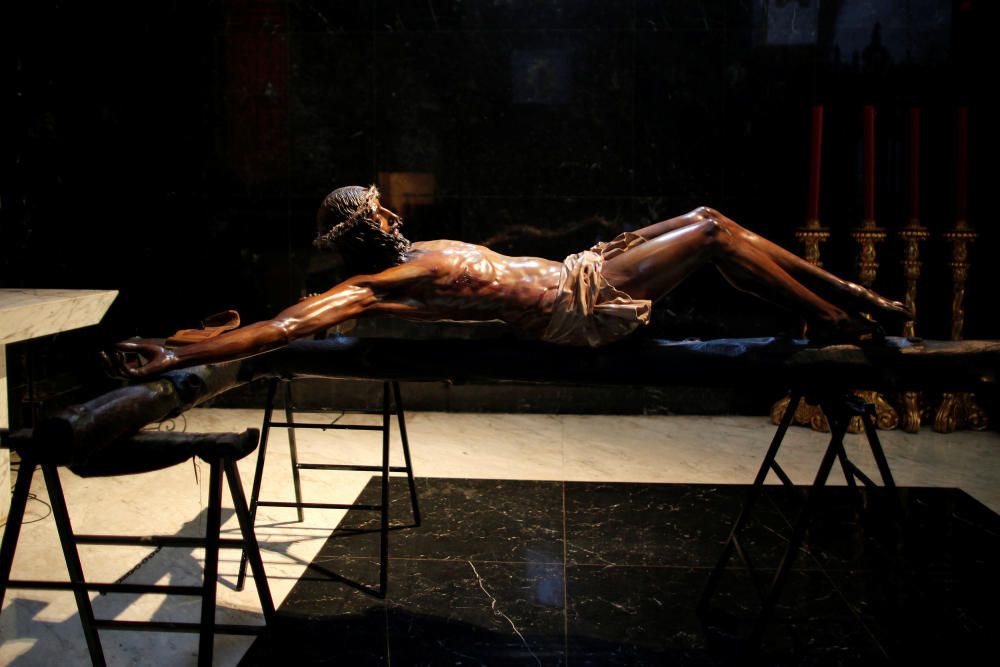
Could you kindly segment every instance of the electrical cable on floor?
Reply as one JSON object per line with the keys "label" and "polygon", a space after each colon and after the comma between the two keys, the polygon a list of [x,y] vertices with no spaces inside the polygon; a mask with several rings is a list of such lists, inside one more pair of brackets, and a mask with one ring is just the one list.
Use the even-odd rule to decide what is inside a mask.
{"label": "electrical cable on floor", "polygon": [[[35,518],[29,519],[22,519],[22,525],[26,525],[42,521],[51,515],[51,506],[45,501],[41,499],[35,494],[29,492],[26,500],[37,502],[44,506],[44,514]],[[10,468],[12,480],[16,480],[16,473],[19,471],[20,463],[12,463]],[[4,521],[0,521],[0,527],[6,526],[7,521],[5,517]],[[13,492],[15,482],[11,482],[11,492]],[[25,515],[29,513],[26,510]]]}

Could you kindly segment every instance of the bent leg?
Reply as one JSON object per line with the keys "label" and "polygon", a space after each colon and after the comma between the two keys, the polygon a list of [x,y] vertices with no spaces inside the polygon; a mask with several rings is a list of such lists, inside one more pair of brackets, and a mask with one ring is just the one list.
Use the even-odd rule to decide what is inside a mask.
{"label": "bent leg", "polygon": [[734,246],[747,245],[762,253],[786,273],[808,289],[825,299],[852,313],[868,312],[897,321],[912,319],[912,313],[900,302],[887,299],[862,286],[842,279],[810,263],[778,245],[746,229],[731,219],[708,207],[700,207],[685,215],[661,222],[636,231],[638,235],[651,240],[660,234],[688,225],[696,224],[708,220],[714,220],[732,236]]}
{"label": "bent leg", "polygon": [[636,299],[657,300],[675,287],[694,270],[706,263],[713,263],[733,286],[803,314],[807,319],[856,334],[865,333],[869,327],[836,305],[825,300],[796,280],[766,253],[753,244],[747,242],[725,222],[714,216],[674,229],[607,261],[602,274],[613,285]]}
{"label": "bent leg", "polygon": [[664,233],[605,262],[601,273],[612,285],[635,299],[656,300],[672,290],[694,271],[703,265],[714,260],[719,253],[720,248],[716,238],[718,226],[709,221],[682,224],[668,233]]}
{"label": "bent leg", "polygon": [[913,314],[901,302],[889,300],[862,286],[840,278],[806,261],[793,253],[770,241],[745,229],[727,217],[712,209],[707,209],[706,213],[720,219],[748,242],[769,255],[776,262],[791,275],[824,298],[855,312],[869,312],[898,321],[912,320]]}
{"label": "bent leg", "polygon": [[707,217],[703,212],[709,210],[705,207],[699,207],[699,208],[680,216],[661,221],[640,229],[634,231],[635,234],[649,240],[684,227],[703,222]]}

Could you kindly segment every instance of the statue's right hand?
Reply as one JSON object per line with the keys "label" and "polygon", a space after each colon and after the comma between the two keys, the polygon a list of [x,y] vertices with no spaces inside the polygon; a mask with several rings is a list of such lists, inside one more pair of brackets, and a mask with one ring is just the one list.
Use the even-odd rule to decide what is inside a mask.
{"label": "statue's right hand", "polygon": [[175,356],[172,350],[168,349],[157,343],[141,339],[135,339],[118,342],[113,350],[100,352],[102,362],[107,372],[114,376],[133,379],[143,378],[170,370],[175,363]]}

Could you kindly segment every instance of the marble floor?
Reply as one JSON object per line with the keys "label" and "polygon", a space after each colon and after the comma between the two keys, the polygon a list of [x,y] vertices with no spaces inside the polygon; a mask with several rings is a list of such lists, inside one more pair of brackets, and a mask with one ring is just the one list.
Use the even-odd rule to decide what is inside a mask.
{"label": "marble floor", "polygon": [[[287,663],[313,665],[721,665],[725,664],[866,665],[922,663],[969,664],[992,648],[1000,614],[995,605],[1000,586],[995,557],[1000,546],[1000,518],[961,490],[907,487],[902,495],[908,529],[899,531],[887,493],[868,493],[862,506],[846,486],[823,490],[821,506],[792,565],[787,583],[757,651],[747,652],[759,607],[749,576],[734,564],[725,571],[706,614],[695,610],[748,486],[740,485],[617,483],[419,478],[418,485],[426,517],[419,526],[410,525],[407,490],[401,479],[392,491],[399,530],[392,532],[387,597],[383,600],[364,591],[378,585],[378,521],[369,513],[354,512],[345,518],[283,602],[280,620],[249,649],[241,664],[250,667]],[[741,543],[769,580],[787,547],[791,523],[800,504],[797,492],[770,486],[741,535]],[[377,503],[379,484],[373,481],[360,498]]]}
{"label": "marble floor", "polygon": [[[377,582],[378,566],[371,555],[370,535],[344,529],[330,538],[345,512],[308,509],[301,524],[291,509],[261,508],[256,523],[272,592],[279,606],[282,628],[317,617],[316,608],[344,611],[335,632],[357,639],[375,632],[381,647],[364,656],[397,664],[439,664],[445,653],[409,653],[386,639],[385,627],[425,628],[428,633],[449,622],[442,607],[476,609],[467,626],[511,650],[483,663],[482,654],[450,655],[449,664],[561,664],[648,664],[645,635],[614,644],[638,630],[621,622],[630,615],[662,619],[665,625],[639,632],[695,632],[682,623],[672,629],[654,594],[639,606],[626,601],[566,594],[590,585],[625,590],[638,579],[646,590],[689,595],[739,505],[737,486],[751,481],[775,428],[765,418],[408,413],[415,468],[424,500],[425,526],[393,530],[389,601],[376,600],[353,587],[322,581],[329,570],[363,585]],[[1000,512],[1000,437],[995,433],[920,434],[880,433],[899,485],[959,489],[964,492],[921,490],[907,496],[914,507],[943,506],[952,521],[935,525],[990,567],[998,563],[992,512]],[[207,467],[189,463],[153,473],[108,479],[84,479],[62,474],[75,530],[80,532],[198,534],[204,527]],[[10,590],[0,616],[0,665],[90,664],[71,593]],[[848,653],[815,639],[846,618],[863,619],[880,594],[855,590],[844,573],[866,570],[868,563],[828,564],[823,556],[858,536],[833,531],[826,547],[806,557],[791,582],[790,599],[828,600],[837,591],[836,609],[812,606],[805,613],[824,627],[805,638],[831,647],[822,663],[885,656],[894,634],[882,630],[886,618],[874,615]],[[201,554],[196,550],[129,547],[81,547],[88,580],[196,584],[200,580]],[[20,578],[62,578],[65,573],[41,475],[36,476],[12,576]],[[187,665],[196,663],[196,638],[185,635],[101,631],[108,662],[113,665]],[[484,546],[498,541],[532,553],[518,560],[556,607],[533,607],[527,642],[501,596],[505,555]],[[299,431],[300,458],[314,462],[378,463],[379,434]],[[166,620],[195,620],[196,600],[94,594],[95,612],[101,617]],[[641,516],[651,503],[685,518],[698,559],[662,560],[674,553],[651,532],[654,522],[617,521],[616,517]],[[259,607],[252,589],[235,591],[236,552],[222,552],[218,621],[259,622]],[[366,490],[370,473],[303,471],[306,499],[350,503]],[[782,465],[796,483],[811,481],[827,437],[797,427],[790,431],[781,455]],[[258,410],[193,410],[166,427],[197,432],[236,431],[259,424]],[[252,646],[253,638],[220,636],[216,641],[216,665],[270,664],[275,639]],[[269,499],[291,498],[288,452],[281,432],[273,433],[262,494]],[[470,511],[483,497],[484,483],[498,500],[531,499],[536,509],[522,515],[489,505],[494,514]],[[860,436],[848,436],[847,451],[869,474],[875,469]],[[767,500],[776,525],[784,525],[789,501],[775,488]],[[461,581],[460,589],[432,592],[430,604],[413,581]],[[564,509],[564,502],[590,503],[603,502],[587,524]],[[969,538],[959,521],[971,513],[987,537],[983,544]],[[610,527],[627,536],[627,550],[615,552],[615,540],[594,531]],[[304,655],[302,664],[336,658],[338,648]],[[719,512],[684,511],[693,498],[702,498]],[[545,539],[525,542],[515,528],[540,531]],[[248,489],[255,454],[239,465]],[[232,510],[224,510],[225,532],[237,535]],[[534,637],[561,636],[555,647],[533,644]],[[826,525],[856,524],[849,514],[835,515]],[[598,579],[583,581],[568,578],[588,570]],[[405,520],[405,493],[393,493],[404,504],[394,515]],[[659,495],[635,505],[646,487]],[[962,621],[973,626],[982,619],[973,613]],[[579,621],[570,632],[565,625],[571,616]],[[652,575],[669,571],[676,581]],[[842,495],[831,507],[846,508]],[[376,612],[374,624],[361,622]],[[416,600],[410,609],[399,601]]]}

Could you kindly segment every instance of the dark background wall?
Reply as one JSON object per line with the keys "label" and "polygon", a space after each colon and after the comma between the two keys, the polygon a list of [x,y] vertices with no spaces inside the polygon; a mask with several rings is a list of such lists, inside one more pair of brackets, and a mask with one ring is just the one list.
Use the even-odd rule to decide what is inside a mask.
{"label": "dark background wall", "polygon": [[[238,0],[68,3],[41,0],[2,10],[10,47],[5,55],[0,186],[0,281],[7,287],[115,288],[122,292],[100,327],[10,348],[14,398],[28,407],[96,392],[110,385],[97,368],[94,350],[131,335],[162,336],[225,308],[237,308],[247,321],[265,317],[337,278],[337,268],[310,250],[315,206],[335,186],[384,182],[385,172],[429,174],[435,187],[408,210],[407,236],[492,242],[501,251],[561,258],[593,241],[707,204],[796,250],[793,232],[805,219],[810,106],[823,103],[826,111],[821,218],[834,232],[823,253],[827,268],[852,277],[855,249],[846,232],[861,219],[861,108],[868,103],[878,107],[877,219],[892,232],[907,219],[908,108],[919,105],[923,113],[922,219],[936,235],[954,222],[956,108],[970,107],[970,222],[979,230],[968,298],[967,337],[998,336],[991,291],[998,278],[996,224],[990,213],[993,111],[984,103],[995,77],[990,3],[977,0],[677,0],[376,0]],[[729,288],[709,270],[662,302],[646,335],[675,337],[796,333],[797,319]],[[918,334],[947,338],[950,286],[945,244],[937,235],[926,246]],[[900,243],[894,238],[881,248],[880,292],[901,296]]]}

